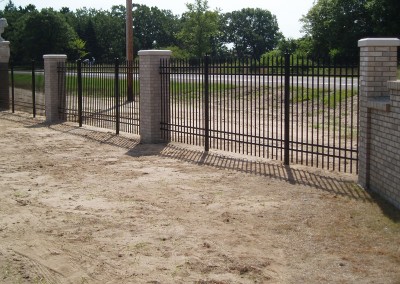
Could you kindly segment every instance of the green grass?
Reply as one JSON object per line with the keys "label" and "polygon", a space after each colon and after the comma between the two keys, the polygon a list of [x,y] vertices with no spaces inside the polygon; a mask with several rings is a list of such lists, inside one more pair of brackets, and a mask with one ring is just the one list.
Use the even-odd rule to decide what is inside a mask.
{"label": "green grass", "polygon": [[[343,90],[329,93],[326,91],[312,89],[299,86],[290,88],[292,95],[291,103],[299,103],[320,99],[326,107],[334,108],[343,101],[350,97],[357,95],[357,91]],[[114,78],[99,78],[83,77],[82,80],[83,89],[85,93],[94,94],[98,97],[109,97],[114,96]],[[174,94],[174,99],[185,100],[189,100],[196,99],[203,95],[204,91],[204,86],[202,83],[190,82],[183,82],[171,81],[170,86],[170,92]],[[14,81],[15,87],[28,90],[32,90],[32,78],[31,74],[14,74]],[[237,85],[225,83],[210,83],[209,87],[210,92],[217,93],[222,93],[236,88]],[[43,74],[36,74],[35,79],[37,91],[44,91],[44,78]],[[77,76],[67,76],[67,84],[74,86],[77,86]],[[119,86],[120,90],[125,90],[126,86],[126,80],[123,79],[119,81]],[[139,90],[139,80],[133,80],[133,86],[134,90]],[[400,68],[399,70],[399,77],[400,75]]]}
{"label": "green grass", "polygon": [[[108,97],[114,95],[114,78],[99,78],[83,77],[82,80],[83,91],[92,94],[97,94],[98,97]],[[179,97],[187,100],[198,97],[200,93],[203,94],[204,90],[203,84],[188,82],[180,82],[172,81],[170,85],[170,93],[179,93]],[[14,74],[14,82],[15,88],[30,90],[32,90],[32,78],[31,74]],[[210,90],[214,92],[223,92],[227,90],[234,89],[236,86],[232,84],[216,83],[210,83]],[[39,91],[44,89],[44,76],[40,74],[35,75],[36,90]],[[67,76],[66,80],[68,85],[76,89],[77,83],[77,76]],[[119,80],[119,90],[125,90],[127,81],[124,79]],[[139,90],[139,80],[133,80],[133,86],[134,90]]]}
{"label": "green grass", "polygon": [[[86,93],[94,95],[98,97],[114,97],[115,82],[114,78],[96,78],[82,77],[82,86],[84,94]],[[127,80],[122,78],[119,82],[119,89],[122,94],[124,91],[127,87]],[[133,80],[133,90],[139,90],[139,80]],[[75,80],[74,84],[77,84],[77,80],[76,77],[71,77],[70,80]]]}
{"label": "green grass", "polygon": [[[28,90],[32,90],[32,75],[30,74],[14,74],[14,84],[15,88],[25,89]],[[44,75],[42,74],[37,74],[36,73],[35,78],[36,91],[43,91],[44,89]]]}
{"label": "green grass", "polygon": [[345,91],[343,90],[341,91],[333,93],[332,91],[329,95],[324,95],[323,100],[324,104],[329,107],[332,108],[334,108],[343,101],[346,100],[346,99],[357,95],[357,91]]}
{"label": "green grass", "polygon": [[291,88],[292,98],[291,103],[300,103],[308,101],[320,99],[324,105],[331,108],[335,108],[339,104],[349,98],[358,95],[356,90],[350,91],[352,90],[344,90],[333,92],[323,91],[319,91],[308,88],[300,87]]}
{"label": "green grass", "polygon": [[[203,83],[182,82],[172,81],[170,84],[170,92],[175,95],[173,96],[182,100],[189,100],[198,98],[199,96],[203,96],[205,89]],[[209,86],[210,93],[222,93],[228,90],[231,90],[237,87],[233,84],[219,83],[210,83]]]}

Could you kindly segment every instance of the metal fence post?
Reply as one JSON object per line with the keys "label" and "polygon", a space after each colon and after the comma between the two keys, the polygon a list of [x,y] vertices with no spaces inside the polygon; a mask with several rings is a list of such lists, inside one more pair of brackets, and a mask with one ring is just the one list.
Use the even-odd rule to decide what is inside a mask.
{"label": "metal fence post", "polygon": [[36,88],[35,71],[35,60],[33,60],[31,61],[32,83],[32,99],[33,115],[34,119],[36,116]]}
{"label": "metal fence post", "polygon": [[[114,90],[115,94],[115,98],[116,116],[116,135],[119,135],[120,127],[120,100],[119,81],[119,59],[117,58],[115,58],[115,77],[114,84],[115,89]],[[129,101],[129,96],[130,94],[128,92],[128,99]],[[128,62],[128,66],[130,64],[129,60]],[[128,81],[129,83],[129,78]]]}
{"label": "metal fence post", "polygon": [[13,62],[10,63],[11,71],[11,93],[12,97],[11,101],[12,107],[12,113],[15,113],[15,95],[14,84],[15,86],[14,79],[14,69]]}
{"label": "metal fence post", "polygon": [[289,165],[290,155],[289,156],[290,146],[290,92],[290,57],[291,57],[289,53],[285,53],[285,77],[284,98],[284,112],[285,110],[284,118],[285,122],[284,123],[284,165]]}
{"label": "metal fence post", "polygon": [[9,72],[8,68],[10,60],[10,43],[11,42],[7,41],[0,40],[0,110],[9,110],[10,99],[9,92]]}
{"label": "metal fence post", "polygon": [[134,61],[132,60],[128,60],[126,61],[127,65],[127,100],[128,102],[132,102],[134,101],[133,80],[133,71]]}
{"label": "metal fence post", "polygon": [[204,109],[204,119],[205,143],[204,147],[206,152],[210,151],[209,150],[209,138],[210,140],[209,133],[209,126],[210,122],[209,115],[209,56],[206,55],[204,58]]}
{"label": "metal fence post", "polygon": [[83,120],[82,115],[82,110],[83,106],[82,103],[83,99],[82,90],[82,61],[79,59],[77,62],[77,74],[78,92],[78,115],[79,127],[82,127]]}

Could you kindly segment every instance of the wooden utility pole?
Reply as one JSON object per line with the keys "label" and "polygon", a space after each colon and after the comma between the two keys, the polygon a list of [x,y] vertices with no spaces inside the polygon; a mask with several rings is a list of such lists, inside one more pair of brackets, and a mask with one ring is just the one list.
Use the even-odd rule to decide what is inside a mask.
{"label": "wooden utility pole", "polygon": [[126,0],[126,48],[127,70],[127,99],[128,101],[132,101],[134,100],[133,95],[133,62],[134,58],[133,41],[133,18],[132,11],[133,9],[132,0]]}

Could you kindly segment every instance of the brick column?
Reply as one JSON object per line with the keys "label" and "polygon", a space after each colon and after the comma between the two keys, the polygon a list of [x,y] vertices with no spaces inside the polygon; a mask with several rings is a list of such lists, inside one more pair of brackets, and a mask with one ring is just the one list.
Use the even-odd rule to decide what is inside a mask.
{"label": "brick column", "polygon": [[163,142],[160,127],[162,109],[161,102],[161,85],[160,62],[161,59],[169,59],[172,53],[173,52],[165,50],[145,50],[139,51],[140,73],[140,127],[139,131],[141,138],[141,143],[145,143],[149,144],[154,143],[159,143]]}
{"label": "brick column", "polygon": [[[395,38],[367,38],[359,41],[358,45],[360,48],[360,100],[359,111],[360,115],[359,124],[359,130],[360,134],[359,139],[359,184],[365,188],[370,190],[371,172],[371,139],[377,139],[372,137],[371,122],[372,117],[371,112],[372,109],[385,112],[390,111],[390,98],[388,90],[388,81],[396,80],[397,76],[397,50],[400,45],[400,40]],[[373,169],[374,171],[379,169]]]}
{"label": "brick column", "polygon": [[[53,123],[63,119],[59,116],[59,107],[63,104],[65,104],[65,94],[60,94],[60,90],[59,79],[60,79],[64,82],[65,78],[65,74],[60,77],[58,71],[58,63],[65,63],[67,59],[67,55],[43,55],[44,61],[45,83],[45,104],[46,122]],[[60,89],[65,91],[65,88]]]}
{"label": "brick column", "polygon": [[9,108],[10,101],[9,92],[9,82],[8,67],[10,55],[10,46],[9,48],[10,42],[8,41],[0,41],[0,110],[8,110]]}

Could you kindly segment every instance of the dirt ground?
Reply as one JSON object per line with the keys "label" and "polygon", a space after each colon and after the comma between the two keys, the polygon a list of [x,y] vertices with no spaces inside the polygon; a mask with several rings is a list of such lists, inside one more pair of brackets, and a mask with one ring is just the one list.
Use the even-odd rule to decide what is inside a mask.
{"label": "dirt ground", "polygon": [[135,136],[115,136],[108,132],[86,127],[81,129],[72,124],[47,125],[39,118],[33,119],[21,113],[0,112],[0,283],[234,283],[400,283],[400,213],[377,197],[366,193],[355,184],[356,176],[329,172],[319,169],[296,166],[284,167],[280,163],[213,151],[206,154],[200,149],[177,144],[161,145],[141,145]]}

